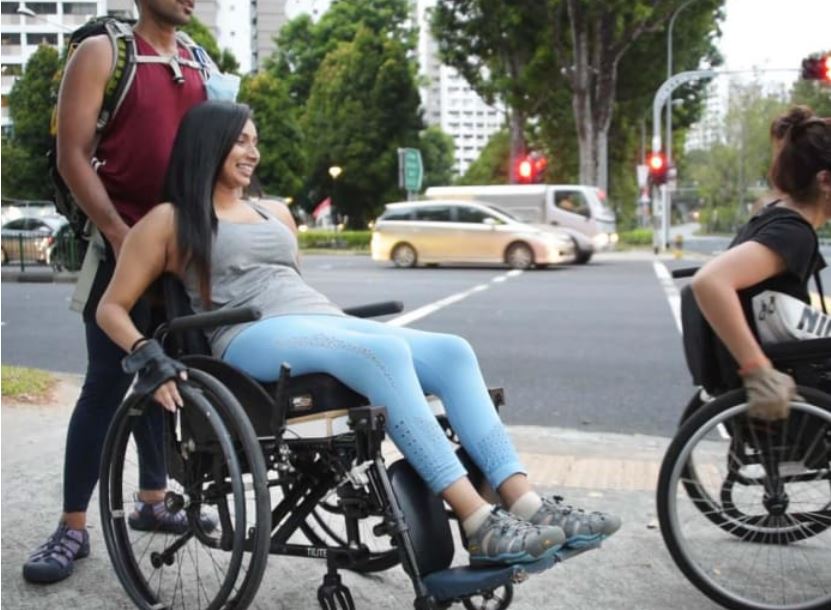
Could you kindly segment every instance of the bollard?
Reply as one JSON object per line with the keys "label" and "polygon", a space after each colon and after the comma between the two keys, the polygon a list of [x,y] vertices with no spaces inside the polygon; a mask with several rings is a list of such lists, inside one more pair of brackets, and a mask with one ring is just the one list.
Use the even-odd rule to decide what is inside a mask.
{"label": "bollard", "polygon": [[677,234],[674,239],[674,249],[673,253],[675,258],[679,259],[683,257],[683,243],[684,239],[682,234]]}

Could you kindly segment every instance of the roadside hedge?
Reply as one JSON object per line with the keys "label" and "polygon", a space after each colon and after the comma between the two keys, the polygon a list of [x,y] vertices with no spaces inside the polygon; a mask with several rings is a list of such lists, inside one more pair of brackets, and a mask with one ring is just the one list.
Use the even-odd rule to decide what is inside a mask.
{"label": "roadside hedge", "polygon": [[343,249],[361,251],[368,251],[371,237],[371,231],[367,230],[355,230],[341,231],[321,230],[317,229],[300,232],[298,234],[299,245],[301,249]]}
{"label": "roadside hedge", "polygon": [[646,228],[638,228],[626,231],[619,232],[619,244],[633,246],[651,246],[653,242],[653,233],[652,229]]}

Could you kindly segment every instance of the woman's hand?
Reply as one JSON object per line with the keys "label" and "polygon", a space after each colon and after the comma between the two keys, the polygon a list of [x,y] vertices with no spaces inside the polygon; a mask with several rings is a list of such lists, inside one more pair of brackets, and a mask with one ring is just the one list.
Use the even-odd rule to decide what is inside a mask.
{"label": "woman's hand", "polygon": [[752,417],[768,421],[773,421],[787,418],[790,410],[790,401],[797,395],[794,380],[787,374],[781,372],[768,365],[759,367],[742,375],[749,405],[748,414]]}
{"label": "woman's hand", "polygon": [[[168,380],[156,389],[153,395],[154,400],[160,404],[165,409],[171,412],[175,412],[177,407],[183,407],[184,403],[178,390],[177,384],[176,380]],[[179,378],[184,381],[187,380],[187,372],[182,370],[179,374]]]}

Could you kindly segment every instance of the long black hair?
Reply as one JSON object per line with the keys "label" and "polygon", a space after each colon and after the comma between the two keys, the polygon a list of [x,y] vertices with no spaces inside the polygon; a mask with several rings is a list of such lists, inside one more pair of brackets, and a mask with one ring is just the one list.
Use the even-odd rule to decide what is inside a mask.
{"label": "long black hair", "polygon": [[217,219],[213,206],[214,188],[224,162],[251,115],[250,107],[230,102],[208,101],[192,107],[183,117],[176,135],[163,187],[163,201],[171,202],[175,211],[177,246],[180,256],[182,273],[187,265],[193,265],[199,284],[200,293],[205,309],[210,308],[210,282],[212,241],[216,231]]}

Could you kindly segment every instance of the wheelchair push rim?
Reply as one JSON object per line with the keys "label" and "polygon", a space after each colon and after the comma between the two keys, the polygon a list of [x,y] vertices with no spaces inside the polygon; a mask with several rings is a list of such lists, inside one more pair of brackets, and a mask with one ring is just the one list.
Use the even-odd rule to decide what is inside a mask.
{"label": "wheelchair push rim", "polygon": [[[173,511],[187,511],[187,529],[179,533],[134,530],[128,523],[134,500],[130,492],[139,490],[137,449],[132,430],[147,409],[160,409],[151,400],[131,396],[120,408],[107,435],[103,457],[100,496],[102,529],[109,554],[118,577],[129,596],[140,609],[201,607],[211,610],[221,608],[234,593],[242,563],[245,543],[246,506],[244,500],[244,486],[239,462],[230,437],[217,412],[203,396],[183,385],[180,389],[188,409],[197,410],[214,435],[212,453],[196,451],[193,460],[200,460],[199,469],[209,468],[222,483],[221,488],[200,477],[185,478],[185,483],[175,480],[170,471],[171,455],[167,450],[168,490],[165,501],[177,504]],[[203,512],[218,517],[217,531],[206,531],[201,524]],[[165,445],[177,431],[171,430],[171,422],[165,422]]]}
{"label": "wheelchair push rim", "polygon": [[[662,535],[676,564],[693,584],[712,599],[729,608],[761,610],[810,610],[831,607],[831,480],[828,445],[824,443],[820,459],[808,459],[810,447],[803,451],[802,440],[827,443],[831,438],[831,402],[827,396],[812,390],[800,388],[799,392],[811,402],[793,401],[790,420],[774,426],[746,418],[747,407],[742,392],[733,392],[711,402],[686,421],[668,449],[660,472],[657,501]],[[804,425],[806,420],[813,422],[805,438],[792,438],[788,433],[790,423],[800,421]],[[741,425],[755,430],[740,448]],[[720,423],[728,433],[718,433]]]}

